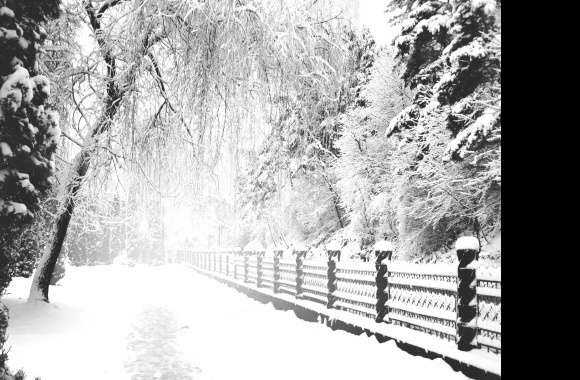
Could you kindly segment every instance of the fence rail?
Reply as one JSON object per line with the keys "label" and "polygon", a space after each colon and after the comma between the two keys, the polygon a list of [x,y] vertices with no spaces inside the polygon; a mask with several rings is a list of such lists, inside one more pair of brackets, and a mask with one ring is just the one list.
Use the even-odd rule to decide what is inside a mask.
{"label": "fence rail", "polygon": [[408,329],[420,331],[445,342],[453,342],[461,352],[475,349],[487,351],[500,357],[501,351],[501,271],[477,268],[477,250],[470,246],[463,246],[458,243],[457,250],[459,264],[416,264],[405,262],[391,261],[392,252],[376,250],[376,263],[340,262],[340,251],[327,251],[327,260],[307,259],[304,251],[295,251],[291,257],[284,257],[281,251],[275,251],[273,256],[266,256],[264,251],[198,252],[183,250],[177,252],[177,260],[194,266],[199,269],[241,282],[251,287],[271,289],[272,293],[287,294],[299,300],[305,300],[320,304],[328,309],[334,309],[361,317],[374,323],[393,325]]}

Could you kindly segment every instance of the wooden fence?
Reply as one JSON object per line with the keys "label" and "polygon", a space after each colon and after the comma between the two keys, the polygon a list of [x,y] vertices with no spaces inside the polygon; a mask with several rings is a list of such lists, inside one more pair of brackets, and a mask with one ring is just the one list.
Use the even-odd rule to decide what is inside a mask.
{"label": "wooden fence", "polygon": [[274,251],[273,256],[266,256],[264,251],[217,251],[207,252],[180,250],[177,254],[177,261],[189,264],[200,270],[234,280],[253,288],[268,290],[275,294],[286,294],[298,300],[310,301],[324,306],[328,309],[337,310],[364,318],[374,323],[395,325],[425,333],[442,341],[454,344],[459,351],[487,351],[501,357],[501,270],[478,268],[478,247],[457,243],[458,264],[416,264],[391,260],[392,251],[375,249],[376,259],[375,263],[363,262],[340,261],[340,251],[327,251],[327,259],[306,259],[306,251],[294,251],[290,257],[285,257],[282,251]]}

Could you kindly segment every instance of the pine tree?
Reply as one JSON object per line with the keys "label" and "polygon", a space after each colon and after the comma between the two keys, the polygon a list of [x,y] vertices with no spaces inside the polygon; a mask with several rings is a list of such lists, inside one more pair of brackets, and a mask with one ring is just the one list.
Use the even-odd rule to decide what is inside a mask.
{"label": "pine tree", "polygon": [[403,78],[411,88],[419,88],[414,103],[391,122],[387,134],[390,135],[405,128],[414,127],[434,112],[443,113],[447,128],[452,132],[454,139],[449,143],[444,159],[464,160],[469,153],[485,145],[499,143],[501,107],[500,77],[501,63],[501,43],[499,17],[499,4],[494,0],[466,0],[457,2],[427,1],[413,9],[403,23],[400,36],[394,41],[405,66]]}
{"label": "pine tree", "polygon": [[409,217],[409,227],[420,235],[413,236],[416,241],[428,242],[421,250],[436,249],[443,246],[465,230],[473,230],[476,234],[497,232],[501,225],[501,45],[500,2],[493,0],[462,0],[453,2],[433,1],[414,2],[401,26],[401,33],[394,42],[404,69],[403,78],[408,86],[416,91],[413,103],[397,115],[390,123],[386,135],[401,142],[401,169],[405,174],[405,212]]}
{"label": "pine tree", "polygon": [[[36,55],[40,45],[46,37],[41,24],[45,21],[58,15],[58,1],[23,2],[15,1],[8,1],[0,9],[0,94],[0,223],[3,227],[0,233],[9,239],[31,221],[33,214],[38,208],[39,198],[51,186],[51,177],[54,171],[54,155],[60,133],[58,125],[58,115],[46,105],[51,90],[46,76],[36,75]],[[3,246],[0,250],[0,292],[9,284],[10,253]]]}
{"label": "pine tree", "polygon": [[[11,270],[14,260],[9,250],[12,242],[32,220],[34,213],[38,208],[40,198],[50,187],[55,164],[53,159],[60,133],[58,125],[58,115],[46,104],[50,93],[49,80],[45,77],[37,74],[37,53],[46,36],[41,24],[59,15],[59,0],[30,1],[6,0],[0,3],[0,227],[0,294],[11,280]],[[7,316],[3,307],[0,311],[0,378],[5,375],[3,345]]]}

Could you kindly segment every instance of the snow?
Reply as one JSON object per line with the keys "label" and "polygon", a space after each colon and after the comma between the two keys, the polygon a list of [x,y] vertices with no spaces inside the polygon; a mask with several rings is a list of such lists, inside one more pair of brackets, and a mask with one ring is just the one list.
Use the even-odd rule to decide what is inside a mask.
{"label": "snow", "polygon": [[421,33],[424,30],[428,30],[430,34],[435,35],[439,33],[447,28],[447,24],[449,20],[449,16],[440,14],[436,14],[429,18],[421,20],[414,28],[414,32],[417,34]]}
{"label": "snow", "polygon": [[32,78],[35,86],[34,91],[39,92],[43,94],[43,96],[47,97],[50,96],[50,83],[48,79],[48,78],[43,75],[38,75]]}
{"label": "snow", "polygon": [[500,231],[485,243],[482,249],[493,253],[497,252],[501,252],[501,231]]}
{"label": "snow", "polygon": [[475,11],[479,9],[483,10],[484,13],[488,16],[492,16],[495,14],[496,10],[496,0],[472,0],[471,3],[471,7],[472,11]]}
{"label": "snow", "polygon": [[261,252],[265,251],[265,249],[259,241],[255,240],[253,240],[245,246],[243,250],[247,252]]}
{"label": "snow", "polygon": [[294,252],[307,252],[309,248],[304,242],[294,242],[296,243],[292,244],[292,248]]}
{"label": "snow", "polygon": [[475,250],[479,251],[480,245],[479,246],[479,241],[476,237],[470,236],[462,236],[456,241],[455,248],[457,250]]}
{"label": "snow", "polygon": [[4,6],[5,7],[0,7],[0,18],[11,20],[15,19],[15,15],[13,11],[9,8]]}
{"label": "snow", "polygon": [[382,240],[375,243],[374,248],[375,251],[384,252],[394,252],[393,245],[391,242],[385,240]]}
{"label": "snow", "polygon": [[11,149],[9,144],[5,142],[0,142],[0,152],[1,156],[5,158],[9,158],[13,157],[13,154],[12,149]]}
{"label": "snow", "polygon": [[334,240],[329,243],[325,245],[326,250],[329,251],[340,251],[342,247],[342,244],[336,240]]}
{"label": "snow", "polygon": [[15,278],[2,301],[9,307],[11,316],[8,332],[9,364],[13,369],[25,368],[29,379],[41,375],[43,380],[159,378],[176,379],[353,379],[384,378],[386,372],[393,379],[466,379],[464,375],[455,371],[441,359],[430,359],[411,355],[399,349],[392,340],[381,345],[373,338],[353,335],[340,330],[333,331],[321,324],[300,320],[290,311],[277,311],[270,303],[262,304],[216,281],[197,274],[191,269],[177,265],[153,267],[112,265],[91,267],[70,267],[60,286],[51,287],[51,304],[25,301],[31,279]]}
{"label": "snow", "polygon": [[4,112],[15,112],[20,107],[22,102],[28,103],[32,100],[33,94],[33,83],[29,78],[29,73],[25,68],[19,67],[11,74],[8,77],[2,85],[0,89],[0,103]]}
{"label": "snow", "polygon": [[388,264],[388,268],[389,272],[433,275],[442,276],[455,276],[457,273],[457,265],[448,263],[416,263],[399,260],[394,260]]}
{"label": "snow", "polygon": [[23,216],[28,213],[28,210],[26,206],[22,203],[11,201],[6,201],[0,200],[0,214],[11,215],[9,214],[16,215],[21,215]]}

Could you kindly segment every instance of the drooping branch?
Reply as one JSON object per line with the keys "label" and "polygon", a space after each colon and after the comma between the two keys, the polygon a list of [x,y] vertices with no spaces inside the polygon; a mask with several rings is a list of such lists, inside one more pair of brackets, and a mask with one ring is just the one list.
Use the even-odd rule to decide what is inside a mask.
{"label": "drooping branch", "polygon": [[[111,128],[122,102],[123,98],[130,87],[127,83],[131,84],[135,80],[138,64],[132,65],[127,74],[126,78],[118,78],[116,71],[116,58],[105,39],[101,23],[101,17],[105,11],[120,3],[122,1],[111,1],[103,4],[99,10],[95,11],[90,1],[86,1],[85,8],[89,17],[90,23],[97,40],[99,49],[107,68],[106,87],[106,94],[100,116],[92,129],[89,137],[76,158],[71,173],[64,197],[56,222],[53,239],[48,251],[45,251],[35,271],[28,301],[37,300],[49,302],[49,287],[53,272],[62,248],[75,206],[75,200],[80,190],[90,166],[96,139]],[[138,53],[137,61],[141,60],[146,54],[151,45],[160,39],[159,37],[151,38],[151,33],[146,33]]]}

